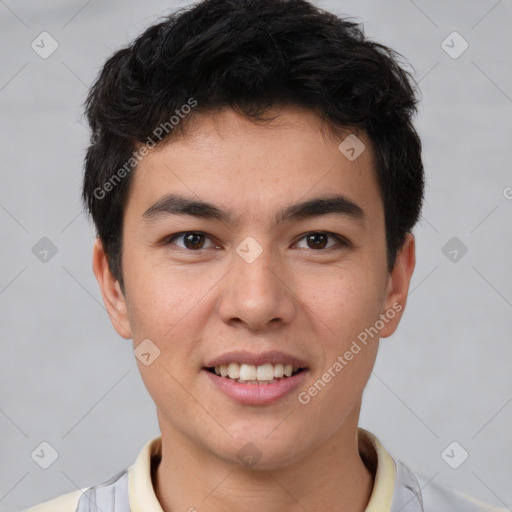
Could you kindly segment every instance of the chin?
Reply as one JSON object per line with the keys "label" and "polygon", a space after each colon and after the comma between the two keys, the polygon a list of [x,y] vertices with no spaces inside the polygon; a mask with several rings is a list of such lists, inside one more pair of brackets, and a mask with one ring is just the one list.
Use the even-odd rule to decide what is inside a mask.
{"label": "chin", "polygon": [[226,451],[222,453],[215,453],[216,455],[232,464],[251,470],[276,470],[284,468],[299,460],[305,455],[306,447],[302,446],[303,436],[295,435],[288,431],[281,431],[278,436],[275,431],[268,435],[276,425],[274,423],[274,427],[262,429],[257,433],[247,434],[249,433],[241,434],[228,441],[225,447]]}

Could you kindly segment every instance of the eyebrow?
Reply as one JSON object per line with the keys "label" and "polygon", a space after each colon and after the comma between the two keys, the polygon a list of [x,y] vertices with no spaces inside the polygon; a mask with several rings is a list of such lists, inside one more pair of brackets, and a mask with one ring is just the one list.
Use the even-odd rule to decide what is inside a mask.
{"label": "eyebrow", "polygon": [[[275,221],[276,225],[295,220],[300,220],[324,215],[333,214],[362,223],[366,220],[363,209],[351,200],[342,195],[330,195],[328,196],[315,198],[288,206],[276,214]],[[229,225],[236,226],[239,220],[229,211],[221,209],[210,203],[176,194],[167,194],[162,197],[143,213],[143,218],[148,221],[162,216],[173,215],[187,215],[199,218],[217,220]]]}

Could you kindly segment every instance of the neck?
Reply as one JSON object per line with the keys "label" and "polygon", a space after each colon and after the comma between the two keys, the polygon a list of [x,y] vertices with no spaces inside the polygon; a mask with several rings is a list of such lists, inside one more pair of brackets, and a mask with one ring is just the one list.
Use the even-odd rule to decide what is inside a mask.
{"label": "neck", "polygon": [[346,512],[364,512],[371,495],[374,477],[361,458],[358,448],[357,420],[351,424],[345,424],[321,447],[290,465],[271,470],[257,470],[229,463],[198,447],[175,430],[162,429],[162,458],[154,473],[153,482],[155,492],[164,512],[188,511],[192,512],[238,510],[249,512],[259,512],[264,508],[266,512],[302,512],[306,510],[342,510]]}

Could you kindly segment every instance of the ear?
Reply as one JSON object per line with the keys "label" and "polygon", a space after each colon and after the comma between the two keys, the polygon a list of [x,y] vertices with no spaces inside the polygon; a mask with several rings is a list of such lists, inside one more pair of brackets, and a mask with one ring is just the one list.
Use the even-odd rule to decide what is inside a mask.
{"label": "ear", "polygon": [[127,339],[133,338],[128,318],[126,303],[118,281],[114,277],[111,272],[108,264],[108,260],[101,241],[98,236],[95,242],[93,249],[93,270],[99,285],[102,295],[104,303],[111,321],[115,329],[120,336]]}
{"label": "ear", "polygon": [[387,320],[383,328],[380,332],[380,338],[386,338],[395,332],[405,309],[410,282],[415,265],[415,238],[412,233],[408,233],[405,241],[397,256],[394,267],[388,278],[388,284],[385,299],[385,308],[383,312]]}

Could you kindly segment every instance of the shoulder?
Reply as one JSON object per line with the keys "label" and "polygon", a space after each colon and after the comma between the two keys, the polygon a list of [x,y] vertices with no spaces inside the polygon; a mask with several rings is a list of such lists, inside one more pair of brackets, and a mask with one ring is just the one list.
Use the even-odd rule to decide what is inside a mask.
{"label": "shoulder", "polygon": [[104,482],[87,488],[62,495],[58,497],[25,510],[22,512],[86,512],[97,511],[122,512],[130,510],[129,501],[128,480],[129,472],[132,467],[129,467],[108,480]]}
{"label": "shoulder", "polygon": [[506,509],[492,506],[482,502],[466,494],[434,481],[429,483],[427,478],[419,474],[416,475],[421,489],[423,501],[424,512],[506,512]]}
{"label": "shoulder", "polygon": [[[137,490],[131,490],[131,486],[146,494],[157,505],[158,501],[154,495],[151,480],[151,465],[153,458],[161,454],[161,436],[159,435],[149,440],[140,451],[135,463],[120,472],[108,480],[98,484],[71,492],[23,510],[22,512],[90,512],[94,511],[115,512],[130,512],[130,492],[137,496]],[[159,510],[158,506],[154,505],[153,510]]]}
{"label": "shoulder", "polygon": [[75,512],[80,498],[83,493],[80,489],[57,497],[24,510],[23,512]]}
{"label": "shoulder", "polygon": [[[380,442],[377,437],[365,430],[359,428],[361,441],[360,446],[365,447],[364,440],[370,441],[374,448],[377,455],[377,469],[375,477],[374,488],[367,512],[386,510],[393,512],[509,512],[509,509],[488,505],[472,497],[438,482],[433,478],[427,477],[419,471],[412,467],[410,468],[397,458],[391,456]],[[382,507],[383,497],[392,495],[391,506]],[[378,502],[372,502],[374,495],[378,497]],[[360,448],[360,454],[365,454]],[[368,454],[364,458],[368,459]]]}

